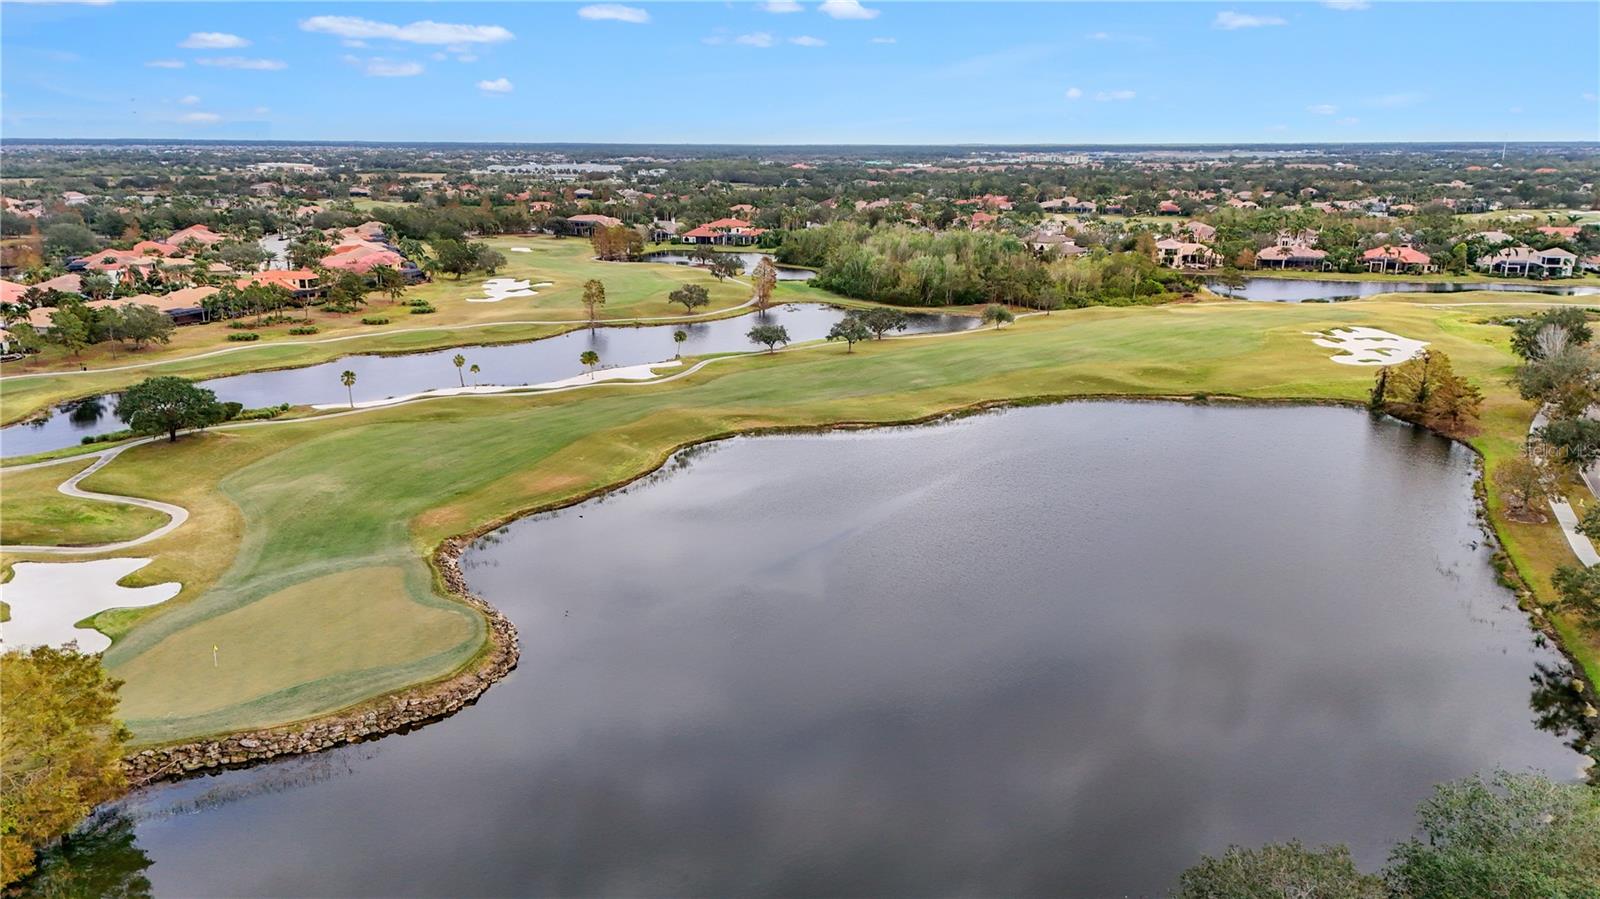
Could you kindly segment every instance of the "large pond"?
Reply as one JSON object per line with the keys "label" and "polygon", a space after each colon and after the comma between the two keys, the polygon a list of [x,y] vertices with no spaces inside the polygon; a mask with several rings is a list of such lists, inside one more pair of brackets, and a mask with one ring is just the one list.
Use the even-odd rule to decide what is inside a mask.
{"label": "large pond", "polygon": [[1494,576],[1475,516],[1471,452],[1409,427],[1351,410],[1089,403],[1008,411],[925,428],[733,440],[687,454],[622,493],[515,523],[479,541],[464,559],[471,586],[519,624],[522,665],[470,710],[417,732],[306,758],[145,790],[113,809],[99,838],[56,855],[57,872],[144,871],[160,895],[316,896],[697,895],[1159,895],[1201,852],[1291,838],[1349,842],[1362,866],[1377,867],[1433,784],[1497,766],[1575,778],[1581,762],[1562,723],[1584,720],[1561,658],[1537,637]]}
{"label": "large pond", "polygon": [[[731,255],[741,260],[744,274],[750,274],[763,258],[774,262],[778,280],[804,281],[814,278],[817,273],[810,269],[778,265],[771,254],[756,252],[713,251],[721,255]],[[699,261],[690,257],[687,250],[682,252],[672,252],[668,251],[645,254],[641,260],[648,262],[681,265],[699,265]]]}
{"label": "large pond", "polygon": [[[672,335],[681,329],[688,335],[681,352],[692,355],[759,349],[746,335],[757,322],[784,325],[793,342],[822,339],[845,312],[840,308],[819,304],[793,304],[761,313],[698,323],[580,329],[559,336],[520,343],[447,349],[435,352],[385,356],[355,355],[308,367],[253,373],[201,382],[225,402],[238,402],[248,409],[287,403],[294,405],[347,402],[347,393],[339,377],[347,369],[358,375],[352,394],[357,402],[459,385],[462,378],[484,384],[535,384],[568,378],[585,370],[578,357],[588,349],[598,352],[605,367],[623,366],[670,360],[677,348]],[[48,416],[0,428],[0,456],[18,456],[76,445],[86,436],[117,431],[126,427],[115,415],[115,394],[62,403]],[[976,317],[933,314],[910,314],[906,333],[961,330],[979,325]],[[452,360],[459,353],[481,369],[475,376],[464,369],[459,374]]]}
{"label": "large pond", "polygon": [[1567,296],[1600,295],[1600,287],[1589,285],[1565,285],[1558,282],[1517,281],[1497,282],[1384,281],[1250,277],[1241,287],[1231,288],[1217,280],[1208,280],[1207,285],[1213,292],[1240,299],[1275,302],[1301,302],[1311,300],[1346,300],[1393,292],[1419,292],[1446,293],[1485,290]]}

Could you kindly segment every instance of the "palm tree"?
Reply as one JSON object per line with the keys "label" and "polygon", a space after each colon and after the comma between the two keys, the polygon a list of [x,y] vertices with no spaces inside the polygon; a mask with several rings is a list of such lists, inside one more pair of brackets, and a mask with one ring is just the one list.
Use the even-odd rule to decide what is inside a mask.
{"label": "palm tree", "polygon": [[466,362],[464,355],[456,354],[453,358],[453,364],[458,370],[458,377],[463,388],[465,386],[464,375],[461,371]]}
{"label": "palm tree", "polygon": [[600,355],[595,350],[585,350],[580,357],[580,362],[589,368],[590,376],[593,380],[595,367],[600,363]]}
{"label": "palm tree", "polygon": [[675,358],[681,358],[681,346],[688,338],[688,334],[683,330],[676,330],[673,334],[673,339],[675,343]]}
{"label": "palm tree", "polygon": [[357,380],[357,376],[355,372],[351,370],[346,370],[341,373],[340,380],[343,386],[347,387],[347,394],[349,398],[350,407],[354,409],[353,398],[353,387]]}
{"label": "palm tree", "polygon": [[470,374],[471,372],[474,376],[474,387],[478,386],[478,379],[477,377],[481,370],[478,364],[474,364],[469,367]]}

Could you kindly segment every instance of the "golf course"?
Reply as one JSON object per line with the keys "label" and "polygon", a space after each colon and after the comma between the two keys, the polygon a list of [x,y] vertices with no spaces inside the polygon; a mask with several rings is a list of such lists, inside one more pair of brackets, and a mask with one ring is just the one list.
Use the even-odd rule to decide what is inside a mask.
{"label": "golf course", "polygon": [[[470,668],[486,649],[483,615],[448,594],[433,555],[442,543],[541,509],[563,506],[638,478],[682,447],[739,433],[912,422],[999,404],[1116,396],[1189,400],[1360,404],[1366,399],[1376,368],[1332,362],[1337,351],[1312,343],[1316,332],[1362,325],[1429,344],[1483,390],[1482,431],[1470,441],[1490,468],[1519,451],[1535,410],[1506,384],[1517,358],[1508,349],[1509,328],[1489,322],[1496,304],[1528,298],[1473,292],[1433,305],[1417,294],[1327,305],[1223,302],[1083,309],[1028,315],[1003,328],[842,344],[816,342],[768,352],[693,360],[649,383],[598,382],[563,391],[431,398],[393,406],[227,426],[132,447],[82,483],[84,490],[173,502],[191,513],[185,525],[137,550],[155,561],[124,579],[126,586],[181,583],[178,597],[154,607],[101,612],[89,623],[113,639],[103,663],[123,683],[121,713],[139,746],[156,745],[313,719]],[[592,269],[606,271],[608,317],[670,315],[664,293],[685,280],[704,280],[723,309],[742,302],[748,289],[687,268],[574,262],[580,241],[505,239],[536,252],[511,254],[508,276],[554,281],[557,287],[530,299],[472,305],[522,315],[582,316],[575,294]],[[0,507],[0,541],[87,546],[147,532],[162,521],[149,510],[61,497],[55,486],[84,468],[83,459],[8,474]],[[198,376],[322,360],[348,352],[434,347],[465,339],[525,339],[563,327],[504,324],[467,333],[454,326],[345,344],[284,346],[91,376],[102,390],[160,373]],[[1536,620],[1546,620],[1593,680],[1600,672],[1600,641],[1544,608],[1554,597],[1548,577],[1572,555],[1557,525],[1510,522],[1490,490],[1489,515]],[[71,374],[4,382],[8,417],[78,389]],[[444,316],[469,290],[446,280],[424,287]],[[1564,490],[1579,512],[1592,501],[1575,481]],[[6,552],[5,565],[29,556]]]}

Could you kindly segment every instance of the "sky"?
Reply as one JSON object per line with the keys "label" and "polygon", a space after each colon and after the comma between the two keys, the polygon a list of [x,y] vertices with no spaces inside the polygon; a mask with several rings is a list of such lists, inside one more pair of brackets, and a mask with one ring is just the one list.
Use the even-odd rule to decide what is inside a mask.
{"label": "sky", "polygon": [[801,144],[1278,142],[1600,140],[1600,3],[1385,2],[981,3],[776,0],[772,2],[544,3],[32,2],[0,0],[0,137]]}

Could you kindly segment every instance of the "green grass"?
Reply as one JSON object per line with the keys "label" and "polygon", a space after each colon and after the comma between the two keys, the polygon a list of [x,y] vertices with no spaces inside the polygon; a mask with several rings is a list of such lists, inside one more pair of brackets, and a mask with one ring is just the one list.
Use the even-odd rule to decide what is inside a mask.
{"label": "green grass", "polygon": [[68,462],[49,467],[0,475],[0,515],[6,542],[42,546],[80,546],[128,540],[148,532],[167,522],[167,516],[157,511],[139,507],[91,501],[67,496],[56,490],[60,483],[88,467],[90,459],[75,463]]}
{"label": "green grass", "polygon": [[[440,541],[533,510],[572,501],[633,478],[687,443],[753,430],[910,421],[986,402],[1074,396],[1212,396],[1354,402],[1366,396],[1373,370],[1333,364],[1304,332],[1340,325],[1370,325],[1431,342],[1486,390],[1485,434],[1474,442],[1492,466],[1516,450],[1533,411],[1504,385],[1515,360],[1505,348],[1506,329],[1478,323],[1469,311],[1365,302],[1333,305],[1229,304],[1087,309],[1027,319],[1003,330],[868,343],[851,355],[833,345],[726,359],[672,383],[644,387],[611,385],[564,394],[450,399],[343,417],[229,431],[135,448],[90,479],[89,489],[153,496],[189,507],[192,523],[148,547],[155,562],[130,577],[136,584],[180,580],[185,590],[165,606],[99,615],[95,623],[116,640],[104,659],[113,674],[126,680],[125,705],[137,741],[153,742],[289,721],[335,710],[410,683],[448,675],[479,652],[485,630],[478,616],[440,596],[425,557]],[[1544,597],[1562,538],[1553,526],[1502,525],[1509,552]],[[195,686],[197,653],[245,641],[253,644],[212,691]],[[1568,645],[1592,668],[1600,643],[1567,628]]]}

